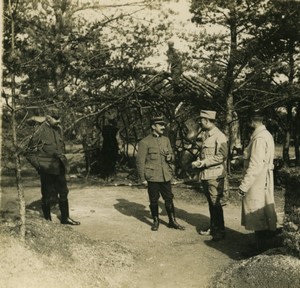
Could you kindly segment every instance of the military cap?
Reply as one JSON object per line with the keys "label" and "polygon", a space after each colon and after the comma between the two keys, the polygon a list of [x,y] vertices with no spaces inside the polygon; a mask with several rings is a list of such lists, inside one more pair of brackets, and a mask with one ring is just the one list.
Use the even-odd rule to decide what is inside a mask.
{"label": "military cap", "polygon": [[156,124],[163,124],[164,126],[165,122],[163,119],[163,116],[153,116],[151,119],[151,125]]}
{"label": "military cap", "polygon": [[250,117],[251,119],[258,120],[263,120],[264,118],[264,113],[260,110],[255,110],[251,112]]}
{"label": "military cap", "polygon": [[200,112],[200,116],[198,117],[203,118],[214,120],[216,119],[216,111],[208,110],[201,110]]}

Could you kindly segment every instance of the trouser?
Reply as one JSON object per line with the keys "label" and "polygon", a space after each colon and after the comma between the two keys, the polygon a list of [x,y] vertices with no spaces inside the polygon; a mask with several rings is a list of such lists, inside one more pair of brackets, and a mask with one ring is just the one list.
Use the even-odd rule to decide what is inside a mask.
{"label": "trouser", "polygon": [[171,186],[171,182],[169,181],[167,182],[148,182],[148,192],[150,203],[150,208],[152,216],[154,220],[154,226],[152,230],[157,230],[158,226],[158,202],[160,195],[161,195],[165,202],[165,206],[169,221],[168,227],[171,228],[182,230],[184,230],[184,227],[178,224],[175,217],[175,209],[173,201],[174,196],[172,192]]}
{"label": "trouser", "polygon": [[224,178],[220,178],[216,179],[202,180],[202,184],[204,191],[206,197],[208,202],[210,215],[210,224],[211,234],[213,235],[220,232],[224,232],[225,230],[224,217],[223,213],[223,209],[220,201],[223,196],[224,186]]}
{"label": "trouser", "polygon": [[50,212],[51,202],[53,195],[58,195],[59,206],[61,211],[61,218],[68,217],[69,213],[68,202],[68,195],[69,189],[68,191],[67,183],[64,171],[62,171],[59,175],[55,175],[42,172],[40,172],[41,190],[42,198],[41,200],[42,204],[42,208],[45,219],[51,220]]}
{"label": "trouser", "polygon": [[170,181],[166,182],[148,182],[148,193],[150,204],[151,205],[158,205],[158,201],[161,195],[167,205],[169,204],[170,205],[173,201],[174,196],[172,192],[171,183]]}

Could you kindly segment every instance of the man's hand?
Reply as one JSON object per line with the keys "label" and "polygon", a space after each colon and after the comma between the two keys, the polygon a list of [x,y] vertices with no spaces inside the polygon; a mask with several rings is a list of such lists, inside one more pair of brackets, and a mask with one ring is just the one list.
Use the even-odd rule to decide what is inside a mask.
{"label": "man's hand", "polygon": [[193,161],[191,164],[192,168],[198,168],[198,167],[200,160],[195,160],[197,161]]}
{"label": "man's hand", "polygon": [[173,155],[169,154],[165,156],[166,158],[166,162],[171,162],[172,158],[172,156]]}
{"label": "man's hand", "polygon": [[206,166],[204,161],[200,161],[198,167],[196,168],[204,168]]}
{"label": "man's hand", "polygon": [[197,161],[192,162],[192,167],[195,168],[204,168],[205,166],[205,165],[204,161],[199,160],[195,160]]}
{"label": "man's hand", "polygon": [[240,189],[239,188],[238,193],[241,198],[245,197],[246,193]]}
{"label": "man's hand", "polygon": [[148,186],[148,182],[146,180],[141,183],[146,187]]}

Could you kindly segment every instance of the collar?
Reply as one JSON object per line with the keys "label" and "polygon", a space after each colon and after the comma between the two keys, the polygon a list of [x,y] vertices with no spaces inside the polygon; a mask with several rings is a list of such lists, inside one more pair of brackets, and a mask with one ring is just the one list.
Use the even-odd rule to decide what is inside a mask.
{"label": "collar", "polygon": [[266,130],[266,129],[265,125],[260,125],[262,126],[257,127],[252,134],[251,139],[253,139],[256,135],[265,130]]}
{"label": "collar", "polygon": [[215,134],[218,130],[218,129],[216,126],[214,127],[210,130],[208,130],[209,137],[210,136],[211,136]]}
{"label": "collar", "polygon": [[152,133],[152,136],[156,138],[159,138],[163,135],[161,135],[154,133],[154,130]]}

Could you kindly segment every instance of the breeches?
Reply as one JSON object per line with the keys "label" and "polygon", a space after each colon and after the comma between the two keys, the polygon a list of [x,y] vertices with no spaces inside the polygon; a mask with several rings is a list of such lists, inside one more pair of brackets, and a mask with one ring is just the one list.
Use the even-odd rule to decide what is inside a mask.
{"label": "breeches", "polygon": [[160,194],[166,203],[171,203],[174,197],[171,187],[171,182],[169,181],[167,182],[148,182],[148,192],[149,200],[151,204],[157,204],[160,197]]}
{"label": "breeches", "polygon": [[203,180],[202,183],[202,184],[204,191],[204,192],[209,204],[214,206],[215,205],[219,205],[220,203],[221,198],[223,197],[224,187],[224,178],[220,178],[216,179]]}
{"label": "breeches", "polygon": [[51,200],[51,196],[54,195],[59,197],[59,202],[65,202],[69,199],[67,197],[69,191],[67,185],[66,177],[64,172],[59,174],[60,175],[54,175],[40,172],[40,177],[41,185],[42,203],[44,204],[48,204]]}
{"label": "breeches", "polygon": [[203,180],[202,183],[203,189],[209,205],[210,218],[211,226],[212,233],[216,232],[214,231],[224,230],[224,222],[223,209],[220,201],[223,196],[224,186],[224,178],[221,178],[217,179]]}

